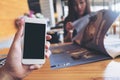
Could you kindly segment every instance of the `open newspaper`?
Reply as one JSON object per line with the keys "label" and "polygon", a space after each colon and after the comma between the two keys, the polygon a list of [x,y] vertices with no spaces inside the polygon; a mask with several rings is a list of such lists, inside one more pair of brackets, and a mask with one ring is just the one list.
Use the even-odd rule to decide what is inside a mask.
{"label": "open newspaper", "polygon": [[[117,39],[113,40],[113,39],[111,40],[107,38],[107,32],[119,15],[119,13],[114,12],[110,10],[101,10],[96,12],[85,16],[84,17],[77,20],[73,22],[74,29],[77,31],[77,34],[73,39],[71,43],[61,44],[56,45],[51,47],[52,55],[50,56],[50,60],[51,68],[54,69],[58,68],[62,68],[75,65],[88,63],[102,60],[114,58],[120,55],[120,39],[116,40]],[[112,44],[114,42],[116,43]],[[112,43],[110,42],[112,41]]]}

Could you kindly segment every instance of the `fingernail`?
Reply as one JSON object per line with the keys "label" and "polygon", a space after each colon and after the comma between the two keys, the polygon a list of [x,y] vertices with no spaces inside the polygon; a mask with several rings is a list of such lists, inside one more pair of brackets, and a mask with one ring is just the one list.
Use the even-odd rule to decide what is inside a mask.
{"label": "fingernail", "polygon": [[35,67],[34,66],[30,66],[30,69],[35,69]]}

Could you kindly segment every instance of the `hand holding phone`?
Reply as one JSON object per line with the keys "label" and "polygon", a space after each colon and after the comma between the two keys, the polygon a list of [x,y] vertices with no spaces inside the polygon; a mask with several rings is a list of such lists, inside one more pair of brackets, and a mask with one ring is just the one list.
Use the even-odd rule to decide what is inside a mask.
{"label": "hand holding phone", "polygon": [[45,60],[45,45],[46,39],[45,41],[46,31],[46,23],[47,23],[45,19],[29,18],[25,18],[24,33],[23,48],[23,56],[22,63],[25,64],[44,64]]}

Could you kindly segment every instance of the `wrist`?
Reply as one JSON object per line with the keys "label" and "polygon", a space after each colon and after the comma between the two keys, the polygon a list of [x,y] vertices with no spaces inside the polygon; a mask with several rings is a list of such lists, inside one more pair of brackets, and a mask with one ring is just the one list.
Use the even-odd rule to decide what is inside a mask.
{"label": "wrist", "polygon": [[22,80],[20,79],[14,78],[13,76],[2,67],[1,69],[0,67],[0,80]]}

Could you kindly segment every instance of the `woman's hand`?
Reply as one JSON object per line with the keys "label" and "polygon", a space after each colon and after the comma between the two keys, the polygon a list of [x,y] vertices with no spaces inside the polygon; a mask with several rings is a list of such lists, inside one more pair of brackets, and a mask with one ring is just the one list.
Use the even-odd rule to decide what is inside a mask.
{"label": "woman's hand", "polygon": [[[0,69],[0,74],[1,72],[0,77],[2,80],[5,79],[4,80],[19,80],[23,78],[28,75],[31,71],[41,68],[43,64],[37,65],[39,64],[33,65],[25,65],[21,63],[22,61],[22,55],[21,46],[21,42],[23,35],[23,26],[19,27],[17,32],[15,36],[12,44],[7,57],[5,65]],[[51,52],[50,53],[49,46],[50,48],[50,44],[48,41],[45,48],[46,48],[46,57],[49,57]],[[47,40],[51,39],[51,36],[47,35],[46,38]],[[4,76],[2,76],[2,79],[1,76],[2,75],[5,75],[9,78],[7,79],[6,78],[4,79]]]}
{"label": "woman's hand", "polygon": [[72,22],[68,22],[66,25],[66,31],[68,32],[73,31],[73,27],[74,28],[72,24]]}
{"label": "woman's hand", "polygon": [[66,25],[66,28],[67,34],[64,38],[64,42],[71,42],[72,40],[73,32],[74,26],[73,28],[72,22],[68,22]]}

